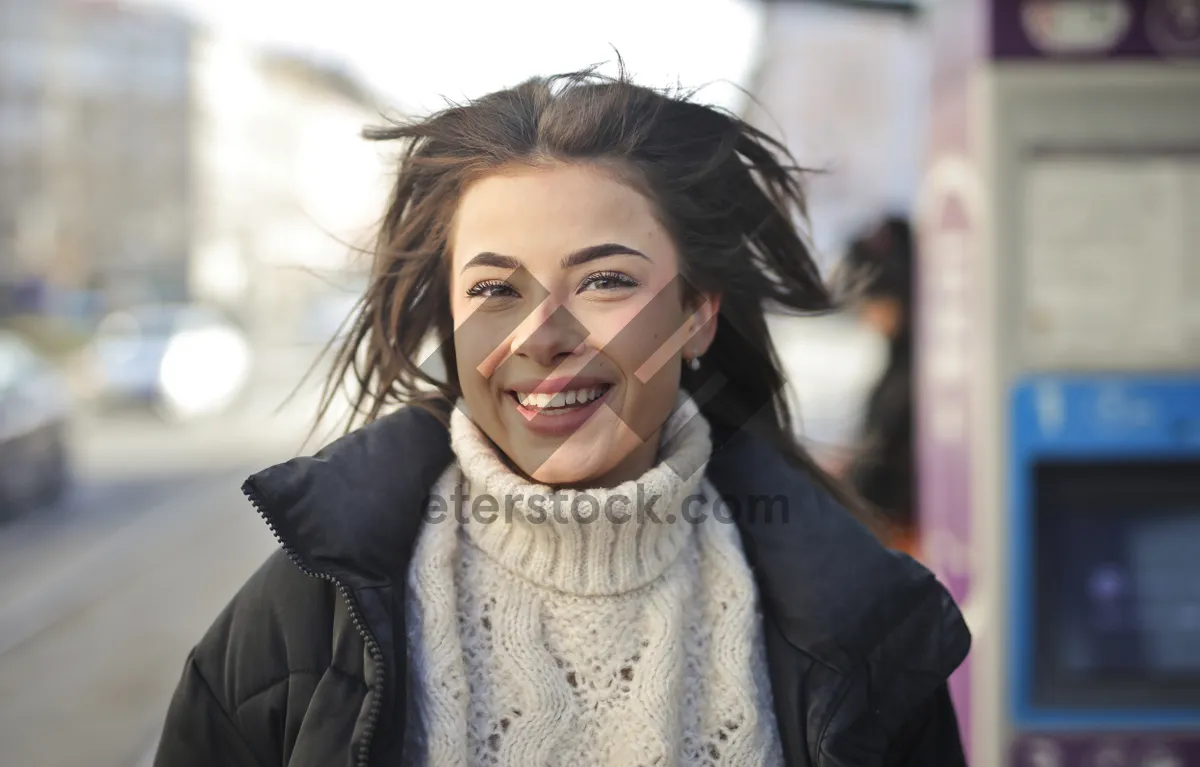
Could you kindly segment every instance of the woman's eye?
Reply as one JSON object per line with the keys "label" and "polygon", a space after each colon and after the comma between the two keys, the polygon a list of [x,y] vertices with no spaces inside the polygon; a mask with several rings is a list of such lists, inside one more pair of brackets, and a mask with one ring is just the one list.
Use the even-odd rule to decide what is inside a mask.
{"label": "woman's eye", "polygon": [[639,283],[628,275],[618,272],[602,272],[587,276],[581,285],[580,292],[594,289],[607,290],[637,287]]}
{"label": "woman's eye", "polygon": [[512,296],[516,293],[508,283],[498,280],[487,280],[476,284],[467,290],[467,297],[482,297],[487,298]]}

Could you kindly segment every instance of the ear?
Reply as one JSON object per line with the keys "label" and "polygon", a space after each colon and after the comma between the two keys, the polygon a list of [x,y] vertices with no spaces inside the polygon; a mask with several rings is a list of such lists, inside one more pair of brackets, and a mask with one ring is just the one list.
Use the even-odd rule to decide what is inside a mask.
{"label": "ear", "polygon": [[713,293],[703,293],[696,296],[691,309],[692,313],[689,319],[689,340],[684,348],[684,357],[689,359],[701,356],[706,353],[714,340],[719,316],[720,298],[719,294]]}

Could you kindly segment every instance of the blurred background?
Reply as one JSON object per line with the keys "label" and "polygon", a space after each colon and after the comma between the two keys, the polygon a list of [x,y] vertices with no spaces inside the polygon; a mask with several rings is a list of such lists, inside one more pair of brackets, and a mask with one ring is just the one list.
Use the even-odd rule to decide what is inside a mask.
{"label": "blurred background", "polygon": [[[1017,268],[990,254],[1011,252],[1004,215],[954,220],[955,205],[1038,194],[1044,210],[1065,210],[1095,185],[1125,188],[1118,177],[1064,171],[1030,186],[1003,170],[1004,151],[978,151],[1002,105],[1002,76],[964,80],[973,66],[982,71],[1004,20],[981,7],[1020,6],[1026,37],[1043,47],[1019,54],[1026,77],[1041,57],[1101,54],[1142,14],[1162,7],[1176,25],[1175,59],[1196,55],[1197,2],[770,2],[766,0],[612,0],[603,4],[418,2],[295,3],[282,0],[0,0],[0,767],[131,767],[147,763],[188,649],[276,543],[238,490],[251,472],[321,446],[328,429],[306,444],[326,367],[302,382],[366,285],[367,249],[386,200],[394,149],[361,141],[360,129],[542,75],[622,59],[642,84],[703,86],[699,98],[733,110],[787,143],[802,165],[821,171],[810,182],[811,241],[831,283],[860,287],[845,311],[826,317],[777,321],[774,336],[789,373],[799,431],[828,469],[850,481],[897,524],[891,544],[927,560],[963,603],[985,653],[954,690],[976,765],[1142,764],[1160,767],[1194,764],[1164,740],[1142,761],[1099,761],[1045,736],[1017,754],[1005,701],[1020,681],[1004,659],[1000,592],[1002,528],[977,520],[1002,516],[1001,452],[1002,392],[1017,358],[978,349],[1010,348],[1002,309]],[[1125,198],[1127,206],[1169,207],[1179,228],[1200,219],[1200,173],[1182,174],[1200,154],[1192,112],[1181,106],[1156,123],[1113,117],[1128,146],[1157,139],[1175,148],[1155,171],[1177,180]],[[1038,360],[1055,362],[1084,346],[1104,307],[1056,301],[1075,279],[1089,278],[1086,258],[1063,273],[1038,272],[1043,310]],[[1157,356],[1122,367],[1195,373],[1200,332],[1186,336],[1188,306],[1200,306],[1195,275],[1167,313],[1159,312],[1154,338],[1178,331],[1183,339]],[[1012,124],[1075,91],[1061,68],[1037,75],[1061,90],[1013,109]],[[1176,679],[1200,675],[1199,627],[1177,652]],[[1200,275],[1193,237],[1180,234],[1174,274]],[[1200,574],[1181,563],[1186,589],[1175,601],[1200,616]],[[1195,732],[1200,696],[1176,699],[1174,729]],[[970,284],[952,253],[980,231]],[[1060,232],[1038,240],[1051,251],[1096,255]],[[920,397],[915,370],[927,339],[932,361]],[[1194,90],[1197,71],[1176,61],[1171,70]],[[1106,285],[1134,285],[1137,273],[1109,271]],[[1125,313],[1162,302],[1139,289]],[[1195,488],[1177,492],[1176,505],[1200,510]],[[1090,205],[1079,227],[1096,230],[1100,208]],[[918,442],[917,402],[960,403],[959,409],[926,404]],[[918,294],[937,308],[918,326]],[[969,385],[976,428],[962,427]],[[913,276],[916,262],[934,265],[926,283]],[[1067,407],[1048,394],[1039,413]],[[1200,553],[1200,528],[1182,538]],[[988,93],[992,111],[969,112]],[[1193,143],[1180,149],[1167,124]],[[1124,583],[1108,569],[1109,592]],[[1092,371],[1095,352],[1075,367]]]}

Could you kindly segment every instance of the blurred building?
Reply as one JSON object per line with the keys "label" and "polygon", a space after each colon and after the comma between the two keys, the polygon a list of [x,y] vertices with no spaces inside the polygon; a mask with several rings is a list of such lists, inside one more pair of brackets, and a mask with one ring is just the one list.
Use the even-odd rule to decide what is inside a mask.
{"label": "blurred building", "polygon": [[33,282],[61,291],[95,291],[107,308],[149,301],[206,300],[232,307],[257,331],[286,325],[323,282],[311,272],[338,274],[382,210],[386,192],[378,150],[358,137],[363,126],[383,120],[373,98],[353,77],[331,65],[298,56],[260,51],[223,39],[169,10],[106,0],[0,0],[0,295]]}
{"label": "blurred building", "polygon": [[385,121],[371,96],[355,79],[339,69],[291,55],[259,52],[218,36],[198,38],[194,50],[196,108],[193,127],[196,144],[194,251],[190,275],[195,298],[242,308],[242,316],[262,340],[282,340],[282,336],[329,336],[331,326],[307,327],[308,320],[324,316],[327,304],[344,305],[344,296],[359,290],[345,279],[369,261],[354,254],[369,248],[368,236],[384,212],[388,180],[378,147],[359,138],[363,126]]}
{"label": "blurred building", "polygon": [[885,211],[906,212],[911,208],[920,178],[928,128],[930,60],[925,31],[913,14],[883,2],[764,2],[764,35],[757,72],[749,89],[755,97],[746,110],[746,119],[771,135],[783,138],[801,165],[821,172],[810,177],[809,200],[814,239],[825,269],[855,231]]}
{"label": "blurred building", "polygon": [[0,281],[11,283],[38,277],[63,288],[96,288],[129,296],[158,295],[174,300],[185,296],[189,222],[190,27],[180,18],[164,13],[126,9],[110,3],[51,0],[0,0]]}

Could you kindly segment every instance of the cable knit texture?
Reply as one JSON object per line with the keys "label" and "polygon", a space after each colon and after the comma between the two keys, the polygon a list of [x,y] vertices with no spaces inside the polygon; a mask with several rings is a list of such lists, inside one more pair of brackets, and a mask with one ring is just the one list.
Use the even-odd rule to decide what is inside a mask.
{"label": "cable knit texture", "polygon": [[762,643],[756,591],[735,526],[712,518],[718,496],[702,475],[711,451],[709,427],[689,398],[683,397],[663,432],[659,463],[639,479],[607,490],[559,491],[524,480],[507,467],[485,436],[459,408],[452,415],[451,436],[458,463],[444,472],[433,493],[444,502],[442,521],[424,525],[410,572],[410,646],[414,655],[423,763],[430,765],[665,767],[672,765],[782,765]]}

